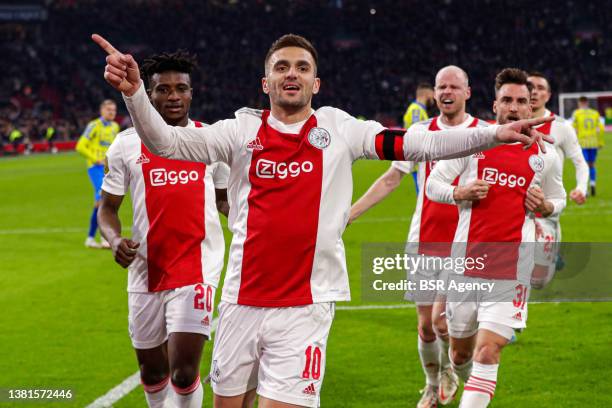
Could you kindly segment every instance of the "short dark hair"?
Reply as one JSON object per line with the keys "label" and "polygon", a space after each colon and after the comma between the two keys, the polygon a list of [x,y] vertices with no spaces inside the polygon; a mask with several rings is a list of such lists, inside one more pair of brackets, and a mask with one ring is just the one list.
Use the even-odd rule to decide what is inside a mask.
{"label": "short dark hair", "polygon": [[432,85],[430,83],[426,82],[420,82],[417,86],[416,90],[418,91],[423,90],[432,90],[434,89]]}
{"label": "short dark hair", "polygon": [[588,98],[585,96],[580,96],[578,100],[580,102],[584,102],[582,103],[588,102]]}
{"label": "short dark hair", "polygon": [[168,53],[166,52],[149,56],[145,59],[140,68],[142,76],[148,89],[150,86],[150,80],[153,75],[157,73],[161,73],[170,71],[174,71],[188,74],[190,77],[197,65],[197,61],[196,56],[184,50],[178,50],[172,53]]}
{"label": "short dark hair", "polygon": [[551,87],[550,83],[548,79],[544,74],[539,71],[530,71],[528,74],[529,77],[536,77],[541,78],[545,80],[547,84],[548,91],[551,92]]}
{"label": "short dark hair", "polygon": [[495,82],[495,93],[497,96],[497,93],[503,85],[508,84],[525,85],[530,94],[533,88],[533,84],[527,80],[528,74],[523,70],[516,68],[505,68],[496,75]]}
{"label": "short dark hair", "polygon": [[318,64],[318,54],[315,48],[311,42],[305,38],[299,35],[293,34],[285,34],[273,42],[267,53],[264,62],[264,66],[267,67],[268,62],[273,53],[283,48],[292,47],[296,47],[304,49],[310,53],[313,58],[315,65],[314,69],[316,75]]}
{"label": "short dark hair", "polygon": [[111,99],[105,99],[100,103],[99,108],[102,108],[103,106],[110,105],[117,105],[115,101]]}

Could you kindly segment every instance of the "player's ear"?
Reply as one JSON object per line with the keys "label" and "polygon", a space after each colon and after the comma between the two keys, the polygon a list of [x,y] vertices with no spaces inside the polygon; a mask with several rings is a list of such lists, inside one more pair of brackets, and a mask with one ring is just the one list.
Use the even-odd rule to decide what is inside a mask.
{"label": "player's ear", "polygon": [[497,102],[495,99],[493,102],[493,111],[496,115],[497,113]]}
{"label": "player's ear", "polygon": [[266,76],[265,78],[264,76],[261,81],[262,81],[262,89],[265,94],[269,94],[269,89]]}
{"label": "player's ear", "polygon": [[314,82],[313,89],[313,94],[317,95],[320,89],[320,78],[316,77]]}
{"label": "player's ear", "polygon": [[471,95],[471,87],[468,86],[466,92],[466,100],[470,99]]}

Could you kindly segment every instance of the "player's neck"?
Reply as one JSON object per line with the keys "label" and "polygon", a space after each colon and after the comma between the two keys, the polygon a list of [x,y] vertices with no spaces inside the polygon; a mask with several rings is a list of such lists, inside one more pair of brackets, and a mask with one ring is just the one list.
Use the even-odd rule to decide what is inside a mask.
{"label": "player's neck", "polygon": [[467,118],[467,113],[464,111],[460,111],[453,115],[448,115],[442,114],[440,115],[440,119],[443,124],[447,126],[456,126],[462,124]]}
{"label": "player's neck", "polygon": [[423,106],[426,106],[427,100],[427,98],[418,98],[417,96],[416,101],[416,102]]}
{"label": "player's neck", "polygon": [[533,111],[532,116],[533,118],[537,118],[544,117],[546,112],[546,106],[541,106],[543,107],[539,108],[538,109]]}
{"label": "player's neck", "polygon": [[271,115],[276,119],[286,125],[290,125],[296,123],[304,121],[310,117],[312,110],[311,106],[312,105],[308,104],[304,106],[295,110],[284,108],[277,105],[272,105],[271,110]]}
{"label": "player's neck", "polygon": [[188,116],[186,116],[182,118],[177,120],[170,120],[166,119],[165,121],[168,125],[173,126],[181,127],[185,127],[187,126],[189,121]]}

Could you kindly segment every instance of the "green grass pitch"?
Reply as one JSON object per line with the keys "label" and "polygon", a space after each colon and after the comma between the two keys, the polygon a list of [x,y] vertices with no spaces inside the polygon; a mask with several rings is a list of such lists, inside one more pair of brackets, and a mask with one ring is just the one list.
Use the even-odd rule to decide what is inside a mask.
{"label": "green grass pitch", "polygon": [[[2,311],[0,337],[0,388],[71,388],[76,396],[72,402],[44,403],[37,406],[85,406],[135,372],[137,366],[127,331],[126,272],[113,262],[109,251],[89,250],[83,246],[93,199],[84,161],[74,153],[0,159],[0,307]],[[612,303],[563,303],[530,305],[529,326],[516,343],[503,352],[497,391],[491,407],[612,407]],[[424,380],[418,360],[415,309],[407,308],[391,310],[338,310],[329,340],[326,375],[321,400],[323,407],[410,407],[416,405]],[[347,229],[345,239],[353,299],[350,305],[360,305],[361,244],[365,242],[404,242],[415,200],[413,181],[407,176],[398,191]],[[612,242],[612,153],[608,147],[601,151],[598,160],[598,195],[581,208],[570,202],[562,219],[564,241]],[[355,198],[361,195],[389,164],[361,161],[354,165]],[[142,389],[138,387],[114,405],[118,407],[145,406]],[[574,187],[573,166],[565,162],[567,189]],[[131,209],[127,199],[121,212],[125,227],[130,225]],[[202,363],[203,375],[208,370],[212,346],[207,344]],[[205,406],[211,407],[211,389],[206,385]],[[14,403],[0,402],[0,406],[23,406],[23,402]]]}

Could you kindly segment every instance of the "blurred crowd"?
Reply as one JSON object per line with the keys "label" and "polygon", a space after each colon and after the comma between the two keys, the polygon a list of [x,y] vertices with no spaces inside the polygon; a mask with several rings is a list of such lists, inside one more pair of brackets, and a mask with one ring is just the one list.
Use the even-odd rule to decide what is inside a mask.
{"label": "blurred crowd", "polygon": [[[304,35],[312,41],[320,52],[319,75],[322,80],[322,91],[315,99],[315,106],[332,105],[357,115],[375,119],[389,125],[399,124],[401,116],[413,97],[416,84],[425,81],[432,82],[436,71],[444,65],[456,64],[464,68],[470,76],[473,96],[468,106],[469,112],[489,119],[493,94],[493,82],[496,72],[509,65],[539,71],[550,77],[554,93],[612,89],[612,9],[605,1],[547,0],[536,2],[521,0],[372,0],[368,1],[324,0],[273,1],[269,0],[163,0],[104,1],[100,0],[48,0],[41,3],[49,16],[43,21],[0,21],[0,70],[0,136],[6,143],[15,128],[31,141],[44,140],[48,128],[53,129],[57,141],[78,137],[88,121],[96,116],[101,99],[119,97],[102,79],[105,54],[89,39],[92,32],[101,33],[120,49],[133,54],[140,60],[149,54],[183,48],[197,54],[200,66],[193,79],[194,89],[192,117],[209,122],[228,117],[242,106],[267,108],[267,99],[260,89],[264,55],[272,41],[281,35],[290,32]],[[118,119],[124,127],[130,124],[125,110]]]}

